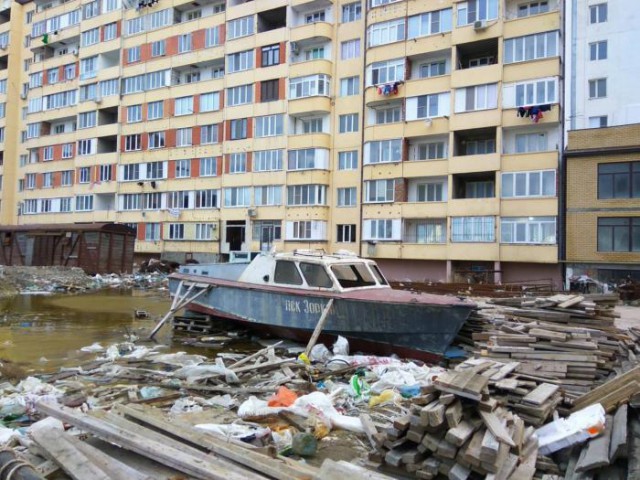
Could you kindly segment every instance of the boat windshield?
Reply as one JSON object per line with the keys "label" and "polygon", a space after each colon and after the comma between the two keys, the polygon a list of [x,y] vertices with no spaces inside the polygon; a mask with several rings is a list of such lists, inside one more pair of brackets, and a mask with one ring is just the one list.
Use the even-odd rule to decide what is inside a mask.
{"label": "boat windshield", "polygon": [[332,265],[331,269],[340,284],[342,288],[351,288],[371,286],[376,285],[375,279],[371,274],[368,268],[363,264],[340,264],[336,265]]}
{"label": "boat windshield", "polygon": [[373,272],[376,278],[381,285],[387,285],[388,283],[382,274],[377,265],[371,264],[370,265],[371,269]]}
{"label": "boat windshield", "polygon": [[329,288],[333,287],[333,282],[324,267],[324,266],[318,264],[305,262],[300,262],[299,266],[302,273],[309,286],[312,287]]}
{"label": "boat windshield", "polygon": [[289,261],[284,261],[280,260],[276,262],[274,278],[274,282],[276,283],[294,285],[302,285],[303,281],[301,276],[296,267],[295,262]]}

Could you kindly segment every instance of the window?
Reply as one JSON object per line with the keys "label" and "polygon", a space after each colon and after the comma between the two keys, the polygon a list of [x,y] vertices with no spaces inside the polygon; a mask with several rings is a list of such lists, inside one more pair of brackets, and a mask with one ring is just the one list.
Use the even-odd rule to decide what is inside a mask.
{"label": "window", "polygon": [[[558,102],[557,95],[557,78],[552,78],[533,81],[522,82],[515,84],[515,107],[521,107],[535,105],[549,104]],[[505,97],[504,102],[506,107],[512,107]]]}
{"label": "window", "polygon": [[313,75],[309,76],[294,78],[289,80],[289,98],[294,99],[315,96],[328,96],[330,92],[330,81],[328,75]]}
{"label": "window", "polygon": [[209,93],[204,93],[200,95],[199,111],[202,112],[216,111],[220,109],[219,96],[219,92],[211,92]]}
{"label": "window", "polygon": [[188,127],[189,128],[182,128],[176,129],[176,147],[188,146],[192,146],[192,128]]}
{"label": "window", "polygon": [[549,6],[548,1],[536,1],[519,5],[518,8],[517,17],[519,18],[545,13],[549,11]]}
{"label": "window", "polygon": [[64,66],[64,76],[65,80],[71,80],[75,78],[76,76],[76,65],[74,64],[69,64]]}
{"label": "window", "polygon": [[191,174],[191,161],[192,160],[188,159],[175,160],[175,178],[190,178]]}
{"label": "window", "polygon": [[439,33],[450,32],[452,29],[452,9],[445,9],[437,11],[429,12],[409,17],[408,22],[408,38],[411,39],[424,36],[433,35]]}
{"label": "window", "polygon": [[400,240],[400,220],[384,219],[375,219],[371,220],[364,220],[363,231],[364,240]]}
{"label": "window", "polygon": [[113,22],[108,24],[104,25],[103,29],[103,33],[104,41],[109,41],[115,39],[117,36],[117,22]]}
{"label": "window", "polygon": [[97,122],[97,114],[96,110],[91,112],[87,112],[81,113],[79,115],[78,128],[82,129],[86,128],[90,128],[96,126]]}
{"label": "window", "polygon": [[276,44],[277,45],[273,45],[262,47],[261,52],[261,67],[267,67],[280,64],[280,46]]}
{"label": "window", "polygon": [[[33,89],[34,88],[41,87],[43,83],[43,72],[37,72],[29,75],[29,88]],[[4,91],[1,93],[6,93],[6,82],[4,82],[5,88],[4,86]]]}
{"label": "window", "polygon": [[535,244],[556,244],[556,217],[503,217],[501,220],[501,243],[514,244],[512,243]]}
{"label": "window", "polygon": [[410,147],[410,156],[411,160],[433,160],[446,158],[447,152],[446,143],[443,141],[438,141],[436,142],[432,142],[418,143]]}
{"label": "window", "polygon": [[405,19],[399,19],[397,20],[383,22],[371,25],[368,30],[368,38],[369,46],[372,47],[391,43],[404,40],[405,36]]}
{"label": "window", "polygon": [[491,138],[489,139],[471,140],[467,141],[464,147],[464,151],[463,155],[473,155],[490,154],[496,152],[496,144],[495,139]]}
{"label": "window", "polygon": [[253,49],[228,55],[227,56],[227,71],[231,73],[248,70],[254,68]]}
{"label": "window", "polygon": [[127,123],[131,123],[140,122],[142,119],[142,106],[140,105],[134,105],[132,106],[128,106],[127,109]]}
{"label": "window", "polygon": [[62,158],[65,159],[72,158],[73,156],[73,145],[72,143],[62,144]]}
{"label": "window", "polygon": [[175,103],[174,114],[177,116],[192,114],[194,113],[193,106],[193,96],[188,96],[175,99]]}
{"label": "window", "polygon": [[219,45],[220,43],[220,27],[218,26],[205,29],[205,47],[207,48]]}
{"label": "window", "polygon": [[589,80],[589,99],[605,98],[607,95],[607,78],[602,78],[600,79]]}
{"label": "window", "polygon": [[112,166],[110,165],[101,165],[99,168],[99,181],[101,182],[105,182],[113,180],[112,175]]}
{"label": "window", "polygon": [[340,95],[341,97],[357,95],[359,94],[359,76],[351,76],[353,77],[342,78],[340,81]]}
{"label": "window", "polygon": [[211,125],[207,125],[200,127],[201,132],[200,135],[200,142],[202,145],[207,144],[213,144],[218,143],[219,139],[218,138],[219,124],[213,124]]}
{"label": "window", "polygon": [[184,224],[180,223],[171,223],[167,226],[169,227],[169,231],[168,240],[184,240],[185,236],[184,231]]}
{"label": "window", "polygon": [[421,244],[439,244],[446,243],[446,232],[447,224],[446,219],[430,219],[428,220],[422,220],[411,225],[409,230],[405,236],[405,241],[418,243]]}
{"label": "window", "polygon": [[495,197],[495,188],[494,181],[492,180],[472,181],[468,180],[463,183],[462,187],[464,194],[464,198],[473,199],[484,198],[491,198]]}
{"label": "window", "polygon": [[445,200],[444,195],[444,184],[441,182],[431,182],[427,183],[422,183],[417,185],[417,202],[441,202]]}
{"label": "window", "polygon": [[266,186],[254,187],[254,200],[256,206],[274,206],[282,204],[282,186],[278,185],[270,185]]}
{"label": "window", "polygon": [[286,240],[326,240],[326,222],[322,221],[293,221],[286,223]]}
{"label": "window", "polygon": [[336,241],[339,243],[356,243],[356,224],[337,224],[337,234]]}
{"label": "window", "polygon": [[304,134],[311,133],[317,133],[325,131],[323,127],[324,122],[322,117],[312,117],[310,118],[303,118],[299,120],[302,124],[302,130]]}
{"label": "window", "polygon": [[367,69],[367,86],[385,84],[404,80],[405,74],[405,59],[398,59],[396,60],[392,60],[374,63],[369,67]]}
{"label": "window", "polygon": [[598,164],[598,199],[604,199],[629,198],[640,198],[640,161],[634,162],[604,163]]}
{"label": "window", "polygon": [[417,97],[411,97],[407,99],[406,106],[407,120],[409,121],[419,119],[428,118],[432,118],[449,114],[449,101],[450,95],[448,92],[438,94],[424,95]]}
{"label": "window", "polygon": [[602,217],[598,219],[597,233],[598,237],[598,252],[640,252],[640,217]]}
{"label": "window", "polygon": [[73,170],[67,170],[61,172],[61,186],[71,186],[73,181]]}
{"label": "window", "polygon": [[445,75],[446,73],[446,61],[444,60],[437,61],[420,64],[418,71],[419,78],[427,78]]}
{"label": "window", "polygon": [[48,84],[54,84],[58,82],[58,76],[59,70],[56,66],[56,68],[49,69],[47,72],[47,78]]}
{"label": "window", "polygon": [[608,7],[607,3],[602,3],[598,4],[589,6],[590,18],[590,23],[592,24],[603,23],[607,21],[608,13]]}
{"label": "window", "polygon": [[154,57],[164,56],[166,52],[166,42],[163,38],[163,40],[160,40],[152,42],[151,47],[151,56]]}
{"label": "window", "polygon": [[134,151],[141,150],[141,135],[139,134],[135,134],[133,135],[129,135],[125,136],[125,151]]}
{"label": "window", "polygon": [[81,156],[92,155],[96,153],[96,143],[97,145],[96,139],[87,139],[83,140],[78,140],[78,155]]}
{"label": "window", "polygon": [[198,223],[194,226],[196,227],[195,240],[204,241],[213,239],[214,224],[208,223]]}
{"label": "window", "polygon": [[493,20],[497,18],[498,14],[498,0],[467,0],[469,1],[459,3],[457,8],[458,20],[458,26],[462,26],[472,24],[477,21],[486,20]]}
{"label": "window", "polygon": [[229,162],[229,173],[243,173],[247,172],[247,156],[245,152],[238,153],[234,153],[230,154],[228,158]]}
{"label": "window", "polygon": [[320,149],[308,148],[310,149],[289,150],[288,161],[288,170],[322,169],[328,169],[328,164],[327,160],[328,156],[328,150],[324,149]]}
{"label": "window", "polygon": [[300,262],[299,267],[306,281],[308,286],[319,288],[329,288],[333,287],[333,282],[330,276],[328,275],[324,266],[320,264],[316,264],[308,262]]}
{"label": "window", "polygon": [[76,198],[76,206],[75,211],[89,211],[93,210],[93,195],[77,195]]}
{"label": "window", "polygon": [[451,238],[452,242],[495,242],[495,218],[490,215],[485,217],[452,217]]}
{"label": "window", "polygon": [[504,41],[504,63],[507,64],[544,58],[554,57],[558,55],[558,31],[553,31],[508,39]]}
{"label": "window", "polygon": [[225,207],[245,207],[250,206],[251,202],[250,197],[250,187],[229,187],[224,189],[224,203]]}
{"label": "window", "polygon": [[205,157],[200,159],[200,163],[199,168],[200,172],[200,176],[203,177],[217,176],[217,157]]}
{"label": "window", "polygon": [[134,181],[140,179],[140,164],[129,164],[122,166],[122,175],[123,181]]}
{"label": "window", "polygon": [[230,136],[231,140],[244,139],[248,137],[247,128],[247,118],[243,119],[236,119],[230,121],[230,130],[231,128]]}
{"label": "window", "polygon": [[598,41],[600,42],[589,43],[590,53],[590,61],[594,61],[607,59],[608,41]]}
{"label": "window", "polygon": [[479,85],[456,90],[456,112],[464,112],[489,109],[497,108],[497,84],[489,84],[487,85]]}
{"label": "window", "polygon": [[207,190],[197,190],[195,196],[195,208],[218,208],[218,190],[214,189],[209,189]]}
{"label": "window", "polygon": [[154,192],[152,193],[147,193],[143,194],[143,209],[148,210],[158,210],[161,208],[162,194],[158,192]]}
{"label": "window", "polygon": [[357,187],[349,187],[347,188],[338,188],[337,191],[338,196],[337,205],[339,207],[349,207],[356,206],[357,202]]}
{"label": "window", "polygon": [[189,32],[188,34],[183,34],[178,36],[178,53],[184,53],[188,52],[192,50],[192,36]]}
{"label": "window", "polygon": [[[277,261],[274,276],[274,282],[282,284],[302,285],[303,281],[301,276],[296,267],[295,263],[290,261]],[[303,234],[303,230],[298,227],[296,230],[296,234]],[[309,237],[310,235],[310,222],[305,222],[309,224]],[[297,237],[300,238],[307,238],[305,237]]]}
{"label": "window", "polygon": [[141,57],[141,50],[140,46],[134,46],[136,47],[132,47],[127,50],[127,61],[128,63],[132,63],[140,61]]}
{"label": "window", "polygon": [[352,3],[346,4],[342,6],[342,23],[347,23],[355,21],[360,20],[362,15],[362,6],[360,2],[356,2]]}
{"label": "window", "polygon": [[284,114],[277,114],[274,115],[255,117],[255,138],[282,135],[284,128]]}
{"label": "window", "polygon": [[152,120],[159,119],[163,117],[163,111],[164,103],[161,99],[160,101],[149,102],[147,106],[147,120]]}
{"label": "window", "polygon": [[254,21],[253,16],[246,16],[238,19],[227,22],[227,39],[230,40],[241,37],[246,36],[253,34],[254,30]]}
{"label": "window", "polygon": [[110,80],[100,81],[99,86],[100,96],[105,97],[115,95],[119,95],[119,91],[120,83],[119,79],[112,79]]}
{"label": "window", "polygon": [[319,10],[321,11],[312,12],[305,14],[305,24],[309,24],[317,22],[324,22],[325,20],[325,11],[323,10]]}
{"label": "window", "polygon": [[82,32],[81,39],[81,46],[88,46],[96,44],[100,41],[99,28],[97,27],[87,31]]}
{"label": "window", "polygon": [[605,116],[599,116],[589,117],[589,128],[603,128],[608,126],[608,118],[605,114]]}
{"label": "window", "polygon": [[253,163],[254,171],[258,172],[271,171],[278,171],[283,169],[283,162],[284,150],[264,150],[262,151],[255,151],[254,154]]}
{"label": "window", "polygon": [[307,61],[319,59],[325,59],[326,57],[325,47],[323,46],[321,47],[314,47],[307,49],[303,51],[304,56],[304,60]]}
{"label": "window", "polygon": [[339,133],[348,133],[357,132],[359,128],[359,113],[354,113],[350,114],[339,115]]}
{"label": "window", "polygon": [[364,165],[369,164],[395,162],[401,161],[402,147],[402,139],[392,139],[394,140],[373,141],[365,144]]}
{"label": "window", "polygon": [[273,80],[265,80],[260,83],[260,102],[264,103],[278,100],[280,92],[279,91],[279,79],[275,79]]}
{"label": "window", "polygon": [[338,170],[357,170],[358,166],[358,150],[351,151],[339,152],[338,157]]}
{"label": "window", "polygon": [[53,160],[53,146],[43,147],[43,161],[49,161]]}
{"label": "window", "polygon": [[347,41],[341,42],[341,60],[345,60],[357,58],[360,56],[360,39],[354,39]]}
{"label": "window", "polygon": [[233,106],[251,103],[253,102],[253,84],[248,84],[227,89],[227,106]]}
{"label": "window", "polygon": [[374,203],[393,202],[395,197],[395,180],[390,179],[365,181],[365,194],[364,203]]}
{"label": "window", "polygon": [[25,175],[25,188],[28,189],[35,189],[36,183],[36,174],[34,173],[29,173]]}
{"label": "window", "polygon": [[91,167],[80,167],[78,173],[78,183],[83,184],[90,183],[91,179]]}
{"label": "window", "polygon": [[161,223],[145,223],[145,241],[156,241],[160,240]]}
{"label": "window", "polygon": [[548,151],[548,138],[546,133],[527,133],[525,134],[516,134],[515,137],[516,153],[530,153]]}
{"label": "window", "polygon": [[148,148],[151,149],[163,148],[166,146],[165,139],[165,134],[164,130],[159,132],[150,132],[148,135]]}

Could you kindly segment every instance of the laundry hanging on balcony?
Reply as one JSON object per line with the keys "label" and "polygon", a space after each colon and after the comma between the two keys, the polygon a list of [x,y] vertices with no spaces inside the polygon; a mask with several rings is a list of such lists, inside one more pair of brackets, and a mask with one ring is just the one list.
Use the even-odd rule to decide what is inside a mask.
{"label": "laundry hanging on balcony", "polygon": [[523,107],[519,107],[517,110],[517,117],[523,117],[530,118],[533,123],[538,123],[543,117],[543,112],[547,112],[551,110],[551,104],[545,104],[543,105],[538,105]]}
{"label": "laundry hanging on balcony", "polygon": [[403,84],[404,82],[399,81],[397,82],[379,85],[377,88],[378,94],[381,95],[387,96],[392,95],[397,95],[398,93],[398,89],[399,85]]}

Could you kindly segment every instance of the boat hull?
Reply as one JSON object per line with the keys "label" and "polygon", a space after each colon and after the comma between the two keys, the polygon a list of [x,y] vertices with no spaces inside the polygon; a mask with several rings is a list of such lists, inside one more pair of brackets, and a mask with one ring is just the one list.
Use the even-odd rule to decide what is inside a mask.
{"label": "boat hull", "polygon": [[[211,281],[212,288],[189,304],[187,309],[236,321],[254,329],[303,342],[310,337],[330,298],[335,299],[324,327],[321,341],[330,341],[338,335],[346,337],[350,342],[352,349],[387,355],[393,353],[429,360],[441,357],[452,342],[473,308],[473,304],[426,304],[418,301],[402,303],[385,300],[385,290],[372,293],[373,298],[348,298],[339,293],[300,291],[291,288],[262,290],[258,288],[244,287]],[[180,280],[171,278],[170,289],[174,293]]]}

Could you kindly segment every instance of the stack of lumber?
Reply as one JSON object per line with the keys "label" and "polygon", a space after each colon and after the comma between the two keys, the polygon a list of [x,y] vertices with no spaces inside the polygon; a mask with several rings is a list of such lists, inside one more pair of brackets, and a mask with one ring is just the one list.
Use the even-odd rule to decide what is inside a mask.
{"label": "stack of lumber", "polygon": [[475,355],[502,362],[519,362],[515,372],[520,380],[526,380],[538,383],[546,382],[559,386],[567,399],[574,399],[591,390],[593,386],[604,382],[611,374],[628,370],[634,363],[638,347],[632,334],[618,331],[613,324],[617,315],[613,310],[618,298],[614,295],[588,295],[580,296],[556,295],[552,297],[532,299],[522,298],[494,299],[489,307],[476,311],[461,332],[461,342],[466,350]]}
{"label": "stack of lumber", "polygon": [[[425,390],[421,396],[414,399],[409,415],[397,418],[385,432],[373,435],[378,449],[370,456],[370,460],[403,469],[421,479],[432,479],[441,474],[457,480],[467,479],[472,472],[496,479],[518,478],[524,480],[534,478],[538,456],[538,446],[533,427],[527,427],[519,416],[501,407],[488,396],[488,377],[469,371],[449,372],[435,380],[433,387]],[[551,473],[559,472],[558,467],[549,459],[547,467]]]}

